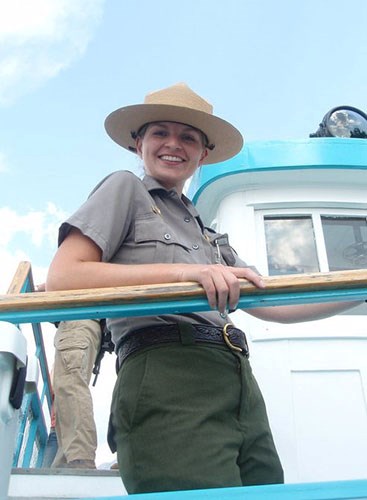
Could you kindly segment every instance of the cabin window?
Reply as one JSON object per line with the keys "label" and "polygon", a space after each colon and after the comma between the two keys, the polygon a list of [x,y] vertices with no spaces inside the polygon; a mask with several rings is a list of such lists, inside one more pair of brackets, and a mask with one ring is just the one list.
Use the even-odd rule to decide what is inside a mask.
{"label": "cabin window", "polygon": [[[342,209],[302,208],[293,209],[268,209],[256,211],[258,245],[264,251],[258,253],[257,267],[265,275],[278,275],[363,269],[367,269],[367,223],[366,210],[351,210],[349,215]],[[362,304],[341,314],[352,315],[367,315],[367,304]]]}
{"label": "cabin window", "polygon": [[325,214],[320,210],[314,209],[312,213],[299,210],[298,214],[282,213],[263,213],[264,234],[265,238],[267,269],[269,275],[293,274],[347,270],[367,268],[367,218],[363,216],[352,216]]}
{"label": "cabin window", "polygon": [[335,271],[353,269],[361,269],[367,267],[367,225],[366,218],[356,217],[341,217],[321,216],[322,225],[328,262],[330,271]]}
{"label": "cabin window", "polygon": [[309,216],[264,216],[264,223],[268,269],[269,275],[295,274],[318,272],[319,268],[315,237],[312,218]]}

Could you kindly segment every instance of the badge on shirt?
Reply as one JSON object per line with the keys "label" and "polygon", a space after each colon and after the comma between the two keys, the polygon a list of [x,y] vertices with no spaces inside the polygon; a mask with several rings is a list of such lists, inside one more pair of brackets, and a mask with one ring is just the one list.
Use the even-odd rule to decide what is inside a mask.
{"label": "badge on shirt", "polygon": [[161,211],[160,210],[156,205],[152,205],[151,210],[152,208],[152,212],[158,215],[161,215]]}

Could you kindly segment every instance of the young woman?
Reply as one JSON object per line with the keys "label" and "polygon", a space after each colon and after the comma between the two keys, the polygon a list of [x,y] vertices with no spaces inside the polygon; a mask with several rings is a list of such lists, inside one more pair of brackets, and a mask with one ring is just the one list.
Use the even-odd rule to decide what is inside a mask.
{"label": "young woman", "polygon": [[[236,255],[226,237],[205,228],[195,208],[182,192],[185,183],[200,165],[214,163],[230,158],[239,152],[243,144],[241,133],[227,122],[213,115],[212,106],[183,83],[147,95],[144,103],[118,109],[106,118],[106,131],[118,144],[138,154],[144,163],[145,175],[142,181],[129,171],[115,172],[101,182],[82,206],[60,227],[59,248],[51,265],[46,289],[55,290],[194,281],[202,284],[212,311],[187,314],[111,319],[108,324],[112,331],[120,366],[112,403],[109,438],[112,449],[116,448],[121,476],[129,493],[275,483],[283,482],[283,472],[273,441],[262,396],[250,368],[245,334],[233,326],[227,314],[227,310],[235,310],[239,300],[239,278],[245,278],[260,288],[264,286],[260,276]],[[328,316],[350,306],[350,304],[321,304],[315,305],[252,309],[247,312],[263,319],[282,322],[304,321]]]}

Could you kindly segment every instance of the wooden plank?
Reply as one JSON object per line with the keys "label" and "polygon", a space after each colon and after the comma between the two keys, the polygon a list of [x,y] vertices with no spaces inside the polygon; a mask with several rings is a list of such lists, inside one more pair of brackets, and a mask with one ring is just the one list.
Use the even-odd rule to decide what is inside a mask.
{"label": "wooden plank", "polygon": [[[52,292],[25,293],[0,296],[0,321],[6,321],[18,324],[74,320],[91,318],[124,317],[170,314],[182,314],[210,310],[203,288],[197,283],[180,283],[134,286]],[[245,280],[241,280],[241,295],[238,307],[244,309],[291,304],[302,304],[320,302],[350,301],[363,300],[367,297],[367,270],[355,270],[329,273],[322,273],[269,277],[264,277],[266,289],[259,289]]]}
{"label": "wooden plank", "polygon": [[[71,307],[87,307],[99,305],[110,305],[126,303],[141,303],[191,299],[196,298],[206,298],[202,287],[195,282],[117,287],[79,290],[71,290],[52,292],[46,292],[0,295],[0,312],[11,311]],[[252,295],[263,296],[286,293],[313,292],[326,290],[367,288],[367,270],[354,270],[337,272],[265,277],[263,279],[266,285],[266,289],[259,289],[245,280],[241,280],[241,296]]]}
{"label": "wooden plank", "polygon": [[[206,298],[180,299],[175,300],[145,301],[125,302],[103,305],[97,303],[92,306],[81,306],[75,305],[58,307],[54,309],[50,308],[39,309],[36,307],[28,310],[24,309],[5,311],[0,311],[0,321],[5,321],[17,324],[24,323],[32,323],[66,321],[93,318],[109,318],[143,316],[154,316],[166,314],[184,314],[211,310]],[[347,290],[337,290],[291,293],[282,293],[262,295],[255,295],[247,294],[240,297],[238,309],[249,309],[257,307],[262,307],[343,301],[363,301],[367,295],[367,288],[355,288]]]}
{"label": "wooden plank", "polygon": [[20,294],[28,288],[28,283],[30,289],[34,289],[30,262],[23,261],[19,263],[19,264],[15,274],[9,287],[6,294]]}

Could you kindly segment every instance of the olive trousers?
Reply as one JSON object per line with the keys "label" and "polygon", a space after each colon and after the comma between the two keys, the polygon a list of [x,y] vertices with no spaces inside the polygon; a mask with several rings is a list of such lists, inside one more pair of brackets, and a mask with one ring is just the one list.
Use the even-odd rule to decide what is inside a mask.
{"label": "olive trousers", "polygon": [[178,342],[144,349],[129,357],[120,368],[113,396],[111,412],[111,425],[117,450],[120,473],[128,493],[137,493],[279,483],[283,482],[283,471],[275,447],[270,429],[263,399],[246,357],[230,350],[226,347],[203,344],[197,345],[182,345]]}

